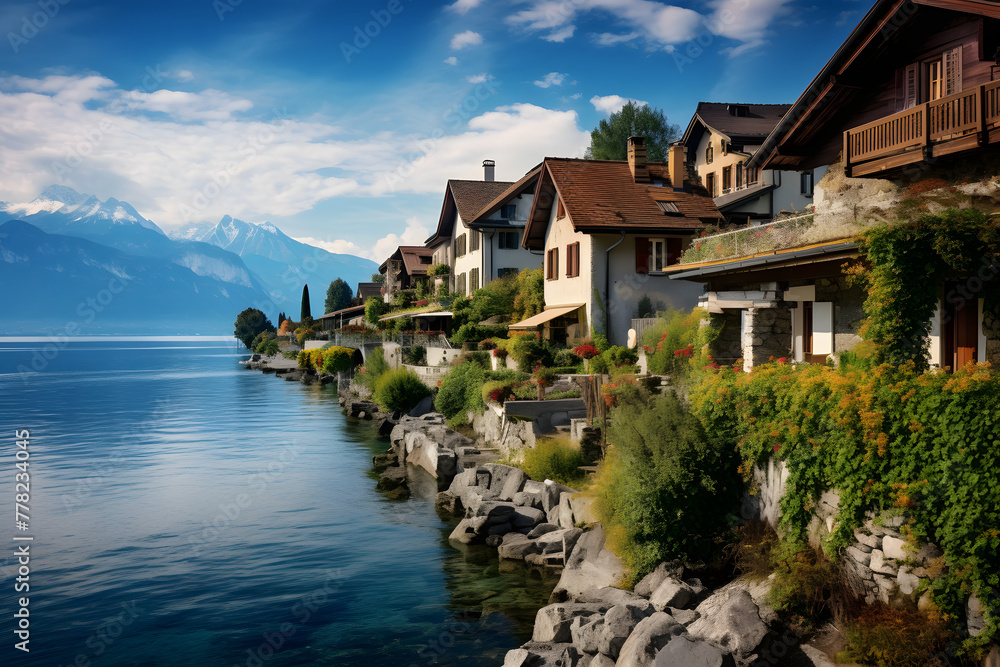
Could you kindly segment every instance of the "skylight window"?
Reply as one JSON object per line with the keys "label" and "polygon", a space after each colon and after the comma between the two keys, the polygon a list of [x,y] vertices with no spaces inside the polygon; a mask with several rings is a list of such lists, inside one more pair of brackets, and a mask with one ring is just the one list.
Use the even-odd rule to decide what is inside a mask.
{"label": "skylight window", "polygon": [[656,202],[663,212],[667,215],[682,215],[675,203],[671,202],[659,201]]}

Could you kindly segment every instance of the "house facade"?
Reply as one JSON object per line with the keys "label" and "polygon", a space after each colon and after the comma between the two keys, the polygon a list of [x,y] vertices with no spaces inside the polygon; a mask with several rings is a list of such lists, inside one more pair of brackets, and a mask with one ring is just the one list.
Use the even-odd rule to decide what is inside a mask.
{"label": "house facade", "polygon": [[631,322],[644,296],[661,308],[692,308],[702,292],[702,286],[671,281],[664,270],[678,260],[683,250],[706,225],[721,222],[721,214],[685,163],[683,146],[672,146],[667,164],[647,162],[643,137],[629,139],[628,161],[612,161],[546,158],[540,167],[535,197],[523,239],[524,248],[543,253],[545,312],[511,326],[512,330],[531,330],[543,325],[545,337],[558,340],[583,338],[596,333],[606,333],[612,344],[625,345]]}
{"label": "house facade", "polygon": [[[1000,46],[1000,5],[971,0],[878,1],[750,159],[748,168],[802,171],[827,167],[814,189],[815,215],[785,223],[780,222],[733,234],[721,234],[701,240],[716,255],[702,253],[670,270],[674,279],[707,283],[702,305],[725,318],[726,325],[717,353],[722,358],[743,358],[746,368],[775,356],[820,362],[857,344],[866,293],[844,276],[845,265],[858,258],[856,234],[867,227],[951,208],[977,207],[989,214],[1000,214],[1000,202],[995,181],[1000,168],[1000,81],[994,81],[1000,68],[994,60]],[[937,284],[939,299],[926,342],[931,366],[957,368],[971,361],[1000,363],[1000,327],[996,314],[987,312],[982,294],[983,281],[996,279],[997,258],[982,257],[985,275],[968,276],[968,282]],[[965,283],[981,285],[979,290],[961,289]]]}
{"label": "house facade", "polygon": [[532,201],[537,176],[531,172],[516,183],[493,180],[495,166],[492,161],[484,161],[484,181],[449,180],[436,232],[426,241],[426,247],[433,252],[432,264],[447,264],[450,271],[448,290],[469,295],[505,273],[540,266],[540,259],[521,247],[521,239]]}
{"label": "house facade", "polygon": [[385,276],[384,282],[380,287],[380,291],[384,288],[383,296],[386,303],[390,303],[397,291],[416,288],[421,282],[426,282],[433,258],[433,251],[422,246],[399,246],[392,255],[379,266],[380,273]]}
{"label": "house facade", "polygon": [[750,166],[749,160],[792,105],[786,104],[753,104],[700,102],[681,140],[699,178],[729,223],[747,225],[773,220],[777,215],[805,211],[812,207],[814,185],[824,172],[824,167],[784,171]]}

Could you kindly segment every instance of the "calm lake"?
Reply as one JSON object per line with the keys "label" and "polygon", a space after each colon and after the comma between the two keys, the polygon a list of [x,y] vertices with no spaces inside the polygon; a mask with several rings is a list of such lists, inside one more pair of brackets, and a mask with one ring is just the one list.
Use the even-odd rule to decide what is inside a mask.
{"label": "calm lake", "polygon": [[[3,475],[0,484],[8,518],[0,560],[4,583],[1,665],[276,665],[452,665],[501,664],[505,652],[530,639],[534,611],[545,604],[556,579],[516,564],[501,565],[492,548],[458,550],[446,540],[454,523],[437,516],[431,496],[391,502],[376,492],[370,459],[388,446],[373,437],[371,423],[349,420],[338,406],[334,389],[283,381],[237,365],[247,354],[230,339],[83,339],[55,347],[40,340],[0,339],[0,411]],[[30,474],[29,529],[23,532],[14,525],[16,430],[29,429]],[[29,597],[30,654],[15,650],[17,598]],[[15,593],[16,547],[30,544],[30,592]],[[34,541],[12,541],[14,536],[32,536]]]}

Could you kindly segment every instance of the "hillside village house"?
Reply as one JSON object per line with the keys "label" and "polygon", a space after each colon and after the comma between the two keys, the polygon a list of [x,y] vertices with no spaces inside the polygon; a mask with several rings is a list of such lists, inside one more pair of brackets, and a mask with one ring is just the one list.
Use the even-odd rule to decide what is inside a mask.
{"label": "hillside village house", "polygon": [[685,163],[683,146],[673,145],[667,163],[648,163],[643,137],[629,138],[628,161],[611,161],[558,158],[546,158],[541,165],[533,204],[522,243],[526,249],[544,252],[544,312],[511,326],[512,330],[531,330],[543,325],[545,337],[574,339],[605,331],[613,344],[625,345],[631,321],[643,296],[668,307],[692,309],[702,291],[702,286],[671,281],[663,271],[678,260],[685,245],[708,224],[722,221],[716,206]]}
{"label": "hillside village house", "polygon": [[812,208],[814,181],[821,177],[825,168],[784,171],[748,167],[748,162],[791,105],[785,104],[749,104],[700,102],[680,142],[686,147],[689,161],[693,162],[696,173],[729,223],[748,225],[771,220],[781,212],[790,214]]}
{"label": "hillside village house", "polygon": [[495,162],[485,160],[483,181],[449,180],[447,186],[437,229],[424,245],[433,252],[432,264],[447,264],[450,270],[449,291],[470,295],[476,290],[508,272],[517,272],[526,268],[539,268],[541,259],[522,248],[520,241],[533,197],[535,176],[533,171],[517,182],[495,181]]}
{"label": "hillside village house", "polygon": [[399,246],[391,256],[380,265],[379,272],[386,277],[383,284],[385,302],[389,304],[398,290],[412,289],[416,288],[418,284],[427,280],[428,270],[432,263],[433,251],[422,246]]}
{"label": "hillside village house", "polygon": [[[671,270],[671,278],[709,284],[702,305],[726,317],[726,328],[718,345],[717,356],[743,359],[746,367],[781,355],[816,362],[857,344],[865,291],[844,281],[844,263],[858,255],[852,237],[866,225],[894,219],[901,204],[933,212],[949,206],[968,206],[970,202],[990,213],[1000,210],[995,179],[1000,168],[997,146],[1000,141],[1000,65],[993,60],[1000,52],[1000,4],[970,0],[879,0],[747,163],[750,169],[806,170],[827,167],[826,175],[815,185],[815,217],[705,238]],[[1000,362],[1000,325],[995,315],[984,314],[983,298],[956,298],[956,285],[940,285],[938,310],[931,323],[930,360],[933,365],[956,368],[970,361]]]}
{"label": "hillside village house", "polygon": [[359,282],[357,290],[354,298],[357,304],[363,305],[371,296],[381,297],[383,290],[383,284],[374,282]]}

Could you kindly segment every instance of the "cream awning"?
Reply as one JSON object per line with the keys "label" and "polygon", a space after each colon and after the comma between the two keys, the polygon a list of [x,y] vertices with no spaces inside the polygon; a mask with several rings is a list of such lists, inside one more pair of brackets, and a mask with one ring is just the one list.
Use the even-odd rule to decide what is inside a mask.
{"label": "cream awning", "polygon": [[537,326],[561,316],[569,314],[584,306],[586,304],[574,304],[570,305],[563,305],[548,307],[541,313],[528,318],[520,322],[510,325],[508,329],[515,330],[523,330],[532,329]]}

